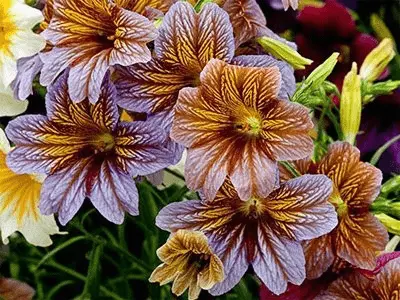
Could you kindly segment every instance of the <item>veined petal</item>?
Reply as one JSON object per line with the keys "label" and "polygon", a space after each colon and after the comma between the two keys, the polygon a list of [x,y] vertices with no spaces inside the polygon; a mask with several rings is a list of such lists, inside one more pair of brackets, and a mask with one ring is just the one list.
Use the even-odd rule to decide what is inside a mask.
{"label": "veined petal", "polygon": [[133,177],[128,174],[125,174],[116,169],[116,167],[113,162],[105,160],[102,165],[95,181],[89,197],[96,209],[108,220],[116,224],[122,224],[124,217],[124,213],[125,211],[132,215],[139,215],[138,204],[138,192]]}
{"label": "veined petal", "polygon": [[148,62],[151,58],[150,52],[146,45],[157,36],[155,27],[148,19],[136,13],[120,7],[111,2],[104,0],[99,1],[93,0],[87,1],[79,0],[75,1],[61,0],[55,4],[55,13],[48,28],[41,34],[54,45],[51,50],[42,54],[44,66],[40,81],[44,85],[49,85],[66,67],[71,67],[69,82],[69,92],[73,100],[79,102],[88,97],[92,103],[97,102],[100,92],[100,88],[105,74],[111,65],[119,64],[124,66],[142,62]]}
{"label": "veined petal", "polygon": [[307,108],[298,104],[287,101],[276,101],[270,101],[270,106],[264,109],[263,129],[261,133],[266,142],[266,147],[270,152],[272,157],[276,160],[293,160],[302,159],[309,156],[313,148],[313,143],[311,138],[308,133],[313,128],[313,124],[309,116]]}
{"label": "veined petal", "polygon": [[265,205],[268,216],[274,220],[271,222],[282,234],[290,238],[298,241],[307,240],[318,237],[329,232],[337,226],[337,217],[334,206],[327,202],[332,192],[332,184],[328,177],[321,175],[304,175],[287,181],[269,195]]}
{"label": "veined petal", "polygon": [[47,173],[63,167],[67,164],[74,161],[80,157],[77,154],[86,143],[85,137],[74,132],[71,127],[64,128],[65,131],[48,121],[46,117],[39,115],[25,115],[10,121],[6,129],[7,136],[18,146],[11,151],[7,157],[7,164],[14,172],[21,173]]}
{"label": "veined petal", "polygon": [[270,291],[278,295],[286,291],[288,281],[299,286],[305,278],[305,258],[300,244],[290,240],[283,236],[274,235],[274,231],[264,225],[260,225],[258,228],[258,244],[256,248],[257,249],[252,264],[254,270],[257,275]]}
{"label": "veined petal", "polygon": [[234,58],[231,63],[235,65],[245,66],[252,67],[272,67],[277,66],[279,69],[281,74],[282,82],[278,95],[279,99],[289,99],[294,93],[296,89],[296,83],[294,75],[294,69],[290,65],[285,62],[277,60],[271,56],[267,55],[242,55]]}
{"label": "veined petal", "polygon": [[[226,236],[222,238],[215,235],[212,244],[217,254],[221,259],[224,265],[225,278],[222,282],[217,284],[210,290],[210,294],[215,296],[224,294],[237,285],[246,272],[249,265],[246,248],[244,245],[244,228],[239,226],[232,229],[232,232],[226,234]],[[224,249],[224,244],[228,246]]]}
{"label": "veined petal", "polygon": [[168,10],[174,2],[174,0],[133,0],[135,1],[129,0],[115,0],[115,3],[120,6],[124,8],[143,15],[148,7],[160,10],[164,13],[168,11]]}
{"label": "veined petal", "polygon": [[26,58],[22,58],[17,61],[17,69],[18,71],[17,76],[13,82],[12,82],[11,86],[14,92],[14,97],[18,99],[23,100],[27,99],[29,95],[33,94],[32,84],[34,79],[39,73],[43,67],[43,63],[38,55],[36,55]]}
{"label": "veined petal", "polygon": [[[255,140],[251,140],[240,143],[241,142],[236,142],[236,150],[242,150],[233,156],[232,160],[229,165],[229,176],[232,183],[237,191],[240,198],[246,200],[253,196],[265,197],[277,187],[279,182],[279,179],[277,163],[272,160],[268,157],[268,154],[261,150],[259,143]],[[239,149],[239,144],[244,145]],[[228,153],[229,149],[225,148]],[[206,185],[204,189],[208,189]]]}
{"label": "veined petal", "polygon": [[389,294],[393,298],[399,295],[400,270],[400,258],[390,261],[382,270],[377,276],[375,281],[373,284],[373,289],[378,299],[385,299]]}
{"label": "veined petal", "polygon": [[142,175],[148,175],[176,163],[182,153],[183,149],[179,147],[168,138],[165,131],[150,120],[144,122],[138,121],[130,123],[122,122],[119,125],[115,134],[115,152],[117,156],[116,161],[117,165],[123,170],[133,176]]}
{"label": "veined petal", "polygon": [[332,235],[327,234],[320,237],[307,241],[303,242],[303,248],[306,260],[306,269],[307,279],[314,279],[318,278],[325,272],[326,272],[333,263],[335,259],[335,255],[333,251],[332,240]]}
{"label": "veined petal", "polygon": [[375,269],[378,250],[379,251],[383,251],[389,239],[387,231],[377,218],[370,213],[359,216],[345,215],[340,221],[335,237],[335,244],[337,255],[354,266],[359,268],[371,270]]}
{"label": "veined petal", "polygon": [[58,218],[61,224],[64,225],[70,221],[82,205],[84,200],[87,195],[87,188],[85,183],[85,179],[88,174],[92,160],[90,159],[85,159],[79,161],[72,165],[56,173],[49,175],[45,180],[41,192],[39,209],[45,215],[56,213],[58,213]]}
{"label": "veined petal", "polygon": [[193,77],[183,68],[170,65],[154,58],[153,60],[145,64],[139,64],[129,67],[116,67],[116,75],[117,79],[115,83],[119,95],[117,104],[126,109],[139,112],[143,112],[156,113],[171,110],[177,101],[179,90],[185,87],[192,85],[193,81]]}
{"label": "veined petal", "polygon": [[206,4],[202,9],[200,13],[196,14],[193,7],[189,3],[179,2],[172,6],[164,18],[162,26],[160,28],[160,37],[155,42],[155,51],[158,58],[173,65],[185,67],[186,69],[199,74],[210,59],[215,58],[230,62],[234,54],[234,44],[233,33],[229,18],[226,12],[215,4]]}
{"label": "veined petal", "polygon": [[266,20],[264,15],[261,9],[258,4],[255,0],[227,0],[224,5],[224,9],[228,12],[235,36],[235,44],[236,48],[245,42],[259,35],[266,26]]}

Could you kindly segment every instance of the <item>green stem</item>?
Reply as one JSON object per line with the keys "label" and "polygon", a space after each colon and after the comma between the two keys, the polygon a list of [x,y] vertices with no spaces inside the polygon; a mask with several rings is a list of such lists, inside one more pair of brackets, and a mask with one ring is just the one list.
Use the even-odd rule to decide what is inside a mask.
{"label": "green stem", "polygon": [[370,164],[375,165],[377,164],[379,160],[382,155],[389,147],[395,143],[400,140],[400,135],[398,135],[396,136],[387,142],[381,147],[377,150],[371,159]]}
{"label": "green stem", "polygon": [[286,161],[280,161],[279,163],[283,166],[291,173],[293,177],[297,177],[301,176],[301,175],[294,166],[290,163]]}

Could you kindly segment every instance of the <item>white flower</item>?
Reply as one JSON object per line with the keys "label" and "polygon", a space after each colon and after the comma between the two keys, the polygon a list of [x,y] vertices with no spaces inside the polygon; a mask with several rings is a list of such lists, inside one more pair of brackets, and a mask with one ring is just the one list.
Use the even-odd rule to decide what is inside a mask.
{"label": "white flower", "polygon": [[54,219],[54,215],[46,216],[40,213],[38,206],[43,178],[34,175],[24,174],[16,174],[9,169],[6,164],[6,155],[11,149],[8,141],[3,130],[0,129],[0,223],[1,237],[4,244],[8,243],[8,237],[18,230],[31,245],[47,247],[53,243],[49,236],[53,234],[63,234],[59,229]]}
{"label": "white flower", "polygon": [[10,87],[9,87],[4,91],[0,91],[0,117],[9,116],[13,116],[18,115],[26,111],[28,105],[28,101],[26,100],[22,101],[14,98],[13,93]]}
{"label": "white flower", "polygon": [[23,0],[1,0],[0,11],[0,91],[5,91],[6,89],[15,78],[17,73],[17,59],[31,56],[41,51],[45,46],[45,40],[40,35],[33,33],[32,28],[43,20],[43,16],[40,10],[31,7],[25,4]]}

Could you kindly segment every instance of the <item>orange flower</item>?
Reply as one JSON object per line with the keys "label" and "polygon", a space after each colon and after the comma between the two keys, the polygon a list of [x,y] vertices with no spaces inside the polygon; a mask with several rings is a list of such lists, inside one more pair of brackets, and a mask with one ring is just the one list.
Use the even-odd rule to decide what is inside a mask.
{"label": "orange flower", "polygon": [[400,258],[390,261],[375,278],[374,280],[368,279],[356,271],[341,277],[330,285],[326,291],[315,299],[322,300],[336,300],[340,299],[347,300],[375,300],[373,299],[392,300],[399,299],[400,285]]}
{"label": "orange flower", "polygon": [[157,255],[164,262],[154,270],[149,279],[150,282],[160,282],[160,286],[173,281],[172,292],[178,296],[182,295],[187,288],[189,288],[189,299],[197,299],[202,289],[208,290],[212,288],[216,283],[221,282],[224,278],[224,274],[222,262],[213,252],[208,244],[207,238],[202,232],[183,230],[177,230],[164,245],[157,250]]}
{"label": "orange flower", "polygon": [[234,66],[214,59],[206,66],[201,75],[201,84],[199,88],[185,88],[180,92],[178,102],[175,108],[175,117],[171,133],[171,138],[189,148],[186,164],[185,175],[188,187],[197,190],[202,188],[206,199],[212,200],[228,174],[232,183],[236,188],[241,199],[246,200],[252,196],[266,197],[278,184],[278,172],[277,161],[303,158],[311,154],[313,146],[312,141],[308,134],[313,125],[306,108],[286,100],[278,100],[277,96],[281,82],[281,74],[277,67],[263,68]]}
{"label": "orange flower", "polygon": [[[377,253],[383,250],[388,240],[388,235],[384,226],[369,211],[370,205],[379,194],[382,177],[380,170],[367,163],[361,162],[359,150],[346,142],[336,142],[330,146],[327,155],[319,162],[315,164],[309,161],[294,162],[299,173],[325,174],[334,182],[334,190],[330,198],[330,202],[335,205],[339,220],[338,226],[329,234],[305,243],[304,247],[307,264],[307,278],[312,279],[320,277],[330,266],[334,265],[334,271],[340,269],[349,264],[362,269],[370,270],[375,269]],[[281,180],[285,180],[291,176],[286,171],[282,170],[281,175]]]}
{"label": "orange flower", "polygon": [[[128,10],[108,0],[55,0],[53,16],[47,28],[42,34],[53,46],[51,50],[41,54],[44,65],[41,75],[41,83],[46,86],[52,83],[61,72],[70,67],[68,83],[71,100],[80,101],[88,97],[91,102],[96,102],[99,98],[101,86],[105,74],[110,67],[117,64],[126,66],[141,62],[148,62],[151,58],[151,53],[146,44],[156,38],[157,34],[154,25],[145,17],[137,13]],[[125,6],[127,1],[121,1]]]}

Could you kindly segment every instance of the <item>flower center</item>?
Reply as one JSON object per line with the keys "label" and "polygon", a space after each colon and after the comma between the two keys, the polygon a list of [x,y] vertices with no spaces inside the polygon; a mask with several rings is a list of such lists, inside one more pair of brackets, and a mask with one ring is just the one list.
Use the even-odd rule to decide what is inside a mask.
{"label": "flower center", "polygon": [[192,254],[190,258],[189,263],[190,265],[194,265],[197,269],[201,271],[202,270],[206,267],[208,266],[210,259],[210,255],[203,253],[201,254]]}
{"label": "flower center", "polygon": [[331,204],[335,205],[336,211],[339,217],[343,216],[343,215],[347,214],[348,210],[348,207],[341,197],[339,192],[337,188],[335,186],[332,194],[329,200]]}
{"label": "flower center", "polygon": [[242,118],[239,119],[234,125],[235,128],[238,132],[254,136],[258,136],[262,129],[262,121],[260,117],[255,115],[253,116],[249,116]]}
{"label": "flower center", "polygon": [[254,219],[258,218],[265,210],[265,207],[260,199],[253,197],[251,197],[251,198],[246,201],[245,201],[241,204],[240,211],[247,217]]}
{"label": "flower center", "polygon": [[102,133],[104,134],[97,135],[91,142],[97,152],[107,152],[111,151],[114,147],[115,145],[115,141],[113,136],[109,133]]}
{"label": "flower center", "polygon": [[17,30],[17,28],[15,24],[8,14],[8,12],[0,9],[0,51],[9,51],[9,47],[11,43],[11,38]]}

